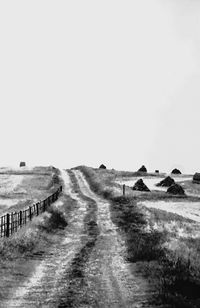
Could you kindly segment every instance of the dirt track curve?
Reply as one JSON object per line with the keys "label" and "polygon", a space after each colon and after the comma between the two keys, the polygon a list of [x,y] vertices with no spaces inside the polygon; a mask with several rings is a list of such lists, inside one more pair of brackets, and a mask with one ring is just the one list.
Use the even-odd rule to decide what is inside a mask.
{"label": "dirt track curve", "polygon": [[0,307],[53,307],[100,307],[104,308],[111,307],[154,307],[149,304],[149,300],[153,293],[144,279],[134,270],[134,266],[125,262],[123,257],[125,249],[125,245],[110,217],[109,203],[92,192],[82,173],[78,170],[71,171],[62,171],[62,176],[65,184],[64,193],[70,196],[77,202],[69,218],[68,225],[65,230],[60,236],[58,241],[52,246],[48,254],[42,257],[31,277],[13,291],[12,296]]}

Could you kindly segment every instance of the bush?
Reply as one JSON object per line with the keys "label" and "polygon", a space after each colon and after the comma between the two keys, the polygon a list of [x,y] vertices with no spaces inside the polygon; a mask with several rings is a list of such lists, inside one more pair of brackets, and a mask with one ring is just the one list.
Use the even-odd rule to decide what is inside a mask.
{"label": "bush", "polygon": [[44,221],[40,226],[40,228],[45,230],[47,232],[52,232],[56,230],[57,229],[63,229],[67,226],[67,222],[65,217],[64,214],[57,209],[52,207],[50,207],[47,212],[47,213],[44,217]]}

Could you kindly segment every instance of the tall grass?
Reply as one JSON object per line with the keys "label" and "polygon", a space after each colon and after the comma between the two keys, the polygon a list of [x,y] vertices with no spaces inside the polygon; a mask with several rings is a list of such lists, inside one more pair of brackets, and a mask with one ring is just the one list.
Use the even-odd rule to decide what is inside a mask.
{"label": "tall grass", "polygon": [[200,307],[200,296],[199,292],[200,288],[200,239],[185,239],[181,242],[185,244],[178,243],[178,248],[173,252],[168,250],[166,244],[170,238],[169,234],[165,231],[160,231],[146,228],[148,225],[145,213],[142,209],[137,206],[136,200],[128,200],[128,198],[113,198],[111,204],[111,217],[114,223],[122,230],[125,235],[127,250],[126,257],[127,261],[137,263],[139,262],[139,267],[144,276],[154,281],[155,289],[159,290],[159,297],[156,299],[164,304],[166,303],[173,307],[181,308],[182,307]]}
{"label": "tall grass", "polygon": [[11,259],[27,255],[37,250],[41,250],[41,247],[45,247],[51,242],[51,238],[52,234],[56,232],[58,229],[62,229],[67,226],[67,222],[62,212],[61,212],[56,208],[51,206],[48,210],[39,216],[33,218],[32,222],[30,222],[25,226],[17,232],[8,238],[2,238],[0,241],[0,254],[1,258],[7,259]]}

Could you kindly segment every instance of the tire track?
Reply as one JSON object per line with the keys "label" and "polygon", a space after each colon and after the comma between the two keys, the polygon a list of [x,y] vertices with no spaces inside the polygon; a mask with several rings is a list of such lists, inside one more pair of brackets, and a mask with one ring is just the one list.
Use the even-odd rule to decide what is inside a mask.
{"label": "tire track", "polygon": [[[50,307],[55,308],[63,295],[63,289],[66,289],[69,281],[63,278],[63,273],[70,267],[77,252],[82,248],[85,236],[84,227],[84,218],[86,214],[86,203],[81,201],[76,192],[75,194],[68,172],[62,171],[62,175],[64,182],[64,194],[68,195],[75,200],[76,200],[77,204],[70,218],[69,224],[64,233],[59,237],[59,242],[55,243],[49,253],[44,258],[36,268],[34,274],[22,285],[15,291],[11,299],[5,303],[0,307],[10,307],[8,308],[17,307]],[[65,201],[59,200],[59,203]]]}
{"label": "tire track", "polygon": [[65,290],[65,294],[61,300],[58,306],[59,308],[64,307],[97,307],[97,303],[94,296],[88,296],[88,290],[90,287],[86,278],[85,277],[85,269],[90,256],[93,249],[95,245],[99,232],[98,226],[96,222],[97,218],[97,205],[95,201],[87,196],[84,195],[80,190],[79,184],[76,177],[72,171],[70,175],[74,184],[76,188],[79,192],[79,196],[80,200],[84,201],[87,206],[87,212],[84,219],[84,225],[85,231],[87,235],[87,240],[82,248],[75,256],[71,265],[70,270],[65,273],[66,277],[70,282],[68,286]]}
{"label": "tire track", "polygon": [[117,232],[117,228],[113,223],[110,216],[109,202],[92,192],[87,181],[81,171],[77,170],[72,171],[76,177],[82,194],[83,194],[96,202],[97,208],[97,222],[100,232],[96,241],[96,244],[91,254],[85,270],[85,276],[90,286],[89,294],[92,290],[91,296],[96,296],[96,301],[97,305],[92,307],[114,307],[118,308],[129,307],[138,307],[136,308],[147,307],[149,308],[154,307],[148,303],[155,292],[149,289],[147,282],[136,271],[134,265],[126,263],[124,260],[125,251],[126,247],[124,242]]}

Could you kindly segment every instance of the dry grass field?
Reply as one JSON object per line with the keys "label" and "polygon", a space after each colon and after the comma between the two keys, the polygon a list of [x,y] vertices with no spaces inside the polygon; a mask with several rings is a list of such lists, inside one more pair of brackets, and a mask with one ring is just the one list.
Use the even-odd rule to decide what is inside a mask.
{"label": "dry grass field", "polygon": [[[9,297],[12,292],[13,288],[17,287],[19,283],[22,283],[32,272],[35,266],[39,261],[42,255],[44,255],[57,240],[58,235],[57,232],[66,226],[67,222],[64,214],[67,207],[62,211],[58,206],[60,201],[58,201],[49,207],[47,211],[36,217],[30,222],[9,238],[1,238],[0,243],[0,274],[1,278],[0,283],[0,306]],[[62,183],[62,181],[59,176],[59,170],[53,167],[36,167],[31,169],[27,168],[13,169],[1,168],[0,171],[0,215],[13,211],[17,211],[31,205],[38,200],[42,200],[53,193]],[[65,199],[67,197],[61,197],[60,200]],[[69,206],[73,203],[70,201]]]}
{"label": "dry grass field", "polygon": [[122,196],[122,184],[127,184],[127,182],[134,181],[142,176],[144,180],[153,179],[153,183],[158,182],[164,176],[148,174],[143,175],[135,173],[116,172],[112,170],[101,170],[84,167],[78,167],[85,175],[93,191],[103,196],[111,201],[111,214],[113,222],[118,226],[119,230],[123,235],[126,241],[127,252],[126,255],[127,262],[137,265],[138,269],[155,287],[159,292],[156,302],[171,307],[185,308],[200,307],[200,224],[200,185],[192,183],[188,176],[179,176],[178,180],[185,189],[187,196],[176,196],[168,194],[164,190],[159,191],[156,187],[152,192],[142,192],[134,191],[129,187],[127,187],[125,196]]}
{"label": "dry grass field", "polygon": [[54,191],[59,184],[58,179],[58,172],[56,168],[50,167],[40,167],[30,168],[25,167],[21,168],[17,168],[13,169],[7,168],[0,168],[0,216],[8,212],[20,210],[40,200],[44,199]]}
{"label": "dry grass field", "polygon": [[[61,303],[59,307],[80,307],[84,301],[93,303],[94,308],[97,302],[102,302],[104,307],[111,302],[116,302],[120,305],[129,302],[130,306],[137,301],[141,303],[145,302],[148,307],[171,308],[195,308],[200,307],[200,297],[199,293],[200,283],[200,185],[193,184],[188,175],[179,176],[177,179],[186,190],[186,195],[181,196],[168,194],[165,190],[160,190],[154,185],[166,175],[160,174],[148,174],[110,170],[102,170],[81,166],[70,170],[61,172],[52,167],[43,167],[0,170],[0,177],[2,177],[1,198],[6,203],[2,204],[1,213],[20,209],[51,194],[60,184],[64,183],[65,190],[54,204],[49,207],[47,211],[36,217],[8,239],[1,239],[0,244],[0,303],[18,305],[13,307],[26,307],[27,302],[37,306],[44,300],[48,303],[55,300]],[[151,192],[133,191],[131,187],[139,178],[143,178],[144,182],[151,185]],[[122,195],[122,184],[126,184],[126,195]],[[54,291],[55,299],[51,294],[51,287]],[[98,296],[99,292],[106,296]],[[45,299],[45,292],[49,293]],[[106,287],[102,287],[106,281]]]}

